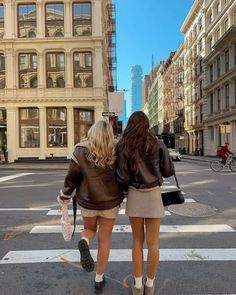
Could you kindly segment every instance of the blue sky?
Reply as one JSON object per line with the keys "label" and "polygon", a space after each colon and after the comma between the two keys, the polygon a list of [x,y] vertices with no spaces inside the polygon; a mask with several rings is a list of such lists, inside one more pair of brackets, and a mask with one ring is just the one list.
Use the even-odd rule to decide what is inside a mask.
{"label": "blue sky", "polygon": [[130,73],[132,65],[140,64],[143,69],[143,75],[148,74],[151,69],[152,61],[152,53],[154,56],[154,65],[161,60],[166,59],[171,51],[175,51],[183,41],[183,34],[179,31],[194,1],[190,0],[115,0],[116,8],[117,40],[117,74],[118,90],[126,89],[130,91],[125,93],[125,97],[128,102],[128,112],[130,107],[130,96],[131,82]]}

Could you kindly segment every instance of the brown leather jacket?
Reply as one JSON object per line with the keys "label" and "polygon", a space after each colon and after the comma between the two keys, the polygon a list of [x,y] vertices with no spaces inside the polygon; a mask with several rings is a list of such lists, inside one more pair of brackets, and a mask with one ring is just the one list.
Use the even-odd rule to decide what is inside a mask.
{"label": "brown leather jacket", "polygon": [[168,150],[163,142],[157,139],[153,147],[151,152],[147,153],[144,151],[139,152],[138,169],[138,175],[133,175],[132,171],[125,171],[123,165],[125,160],[122,152],[123,148],[122,144],[118,144],[117,148],[117,152],[118,156],[117,163],[116,176],[117,180],[121,185],[124,191],[128,191],[128,186],[132,186],[136,188],[151,188],[157,186],[161,186],[163,182],[163,177],[167,178],[168,177],[172,176],[175,172],[174,166],[170,157]]}
{"label": "brown leather jacket", "polygon": [[72,158],[70,161],[69,168],[64,182],[64,186],[61,191],[60,195],[64,197],[71,197],[72,193],[76,188],[77,200],[78,204],[84,208],[95,210],[105,210],[113,208],[117,206],[122,202],[123,198],[121,189],[118,184],[115,177],[115,165],[110,169],[105,169],[101,167],[92,167],[91,163],[87,160],[86,155],[87,150],[86,146],[78,144],[75,148]]}

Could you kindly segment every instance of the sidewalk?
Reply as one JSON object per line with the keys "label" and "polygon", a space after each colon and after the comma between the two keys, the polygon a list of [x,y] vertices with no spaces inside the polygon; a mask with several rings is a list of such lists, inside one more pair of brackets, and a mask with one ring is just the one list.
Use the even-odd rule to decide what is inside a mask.
{"label": "sidewalk", "polygon": [[210,162],[219,160],[219,157],[213,156],[197,156],[185,155],[181,155],[181,159],[186,160],[195,161],[208,163]]}
{"label": "sidewalk", "polygon": [[[54,164],[53,160],[52,162],[47,161],[43,162],[39,161],[41,162],[32,162],[18,163],[14,163],[4,164],[0,165],[0,171],[4,169],[5,170],[35,170],[39,171],[40,170],[44,171],[51,170],[49,171],[55,170],[53,171],[60,170],[67,170],[69,165],[69,162],[64,162],[60,163],[56,162]],[[194,156],[186,155],[182,155],[182,160],[202,162],[208,163],[214,160],[216,160],[219,158],[215,157]]]}
{"label": "sidewalk", "polygon": [[67,170],[69,165],[69,161],[68,163],[50,163],[47,161],[46,163],[42,162],[38,163],[34,162],[30,163],[29,162],[25,163],[12,163],[0,165],[0,171],[4,169],[5,170],[35,170],[39,171],[40,170],[44,171],[51,170],[49,171],[56,170]]}

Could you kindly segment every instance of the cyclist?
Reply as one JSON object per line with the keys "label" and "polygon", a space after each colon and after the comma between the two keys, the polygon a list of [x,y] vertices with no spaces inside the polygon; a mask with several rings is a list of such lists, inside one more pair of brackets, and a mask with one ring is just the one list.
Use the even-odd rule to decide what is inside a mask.
{"label": "cyclist", "polygon": [[235,154],[229,150],[229,143],[227,142],[225,142],[223,147],[219,150],[217,151],[217,155],[221,157],[222,159],[222,164],[225,165],[228,157],[231,155],[233,156]]}

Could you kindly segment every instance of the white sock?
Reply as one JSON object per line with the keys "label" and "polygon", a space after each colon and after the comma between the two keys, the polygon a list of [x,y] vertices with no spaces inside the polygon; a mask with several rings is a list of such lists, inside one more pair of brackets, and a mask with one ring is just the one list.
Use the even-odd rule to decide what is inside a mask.
{"label": "white sock", "polygon": [[104,274],[99,275],[99,274],[96,273],[95,280],[95,282],[102,282],[103,280]]}
{"label": "white sock", "polygon": [[151,278],[146,277],[146,280],[145,285],[148,287],[152,287],[154,283],[154,279],[149,279]]}
{"label": "white sock", "polygon": [[142,286],[142,276],[140,277],[134,277],[135,281],[135,288],[140,289]]}
{"label": "white sock", "polygon": [[85,237],[81,237],[81,239],[84,239],[87,243],[89,246],[89,239]]}

